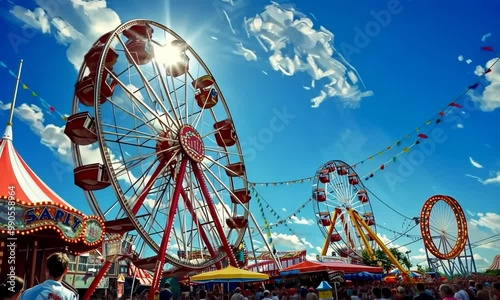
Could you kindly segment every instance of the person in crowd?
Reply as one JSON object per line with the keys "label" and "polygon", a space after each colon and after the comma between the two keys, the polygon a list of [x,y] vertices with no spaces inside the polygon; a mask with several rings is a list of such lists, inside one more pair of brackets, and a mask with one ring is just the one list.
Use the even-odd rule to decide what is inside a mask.
{"label": "person in crowd", "polygon": [[455,293],[452,288],[452,287],[446,284],[442,284],[439,289],[441,297],[441,299],[446,300],[458,300],[454,297]]}
{"label": "person in crowd", "polygon": [[277,291],[273,291],[272,294],[272,295],[271,299],[274,300],[279,300],[278,293]]}
{"label": "person in crowd", "polygon": [[198,295],[198,299],[201,300],[206,300],[207,298],[207,294],[206,290],[203,289],[199,291]]}
{"label": "person in crowd", "polygon": [[434,300],[435,298],[429,293],[427,293],[425,286],[423,283],[417,283],[417,287],[416,285],[417,290],[414,300]]}
{"label": "person in crowd", "polygon": [[255,294],[255,300],[262,300],[264,296],[263,295],[263,290],[264,292],[263,288],[259,288],[257,292]]}
{"label": "person in crowd", "polygon": [[269,290],[264,290],[263,295],[264,296],[263,300],[272,300],[271,298],[271,294]]}
{"label": "person in crowd", "polygon": [[315,292],[314,288],[310,287],[308,290],[308,292],[306,296],[306,300],[318,300],[318,296]]}
{"label": "person in crowd", "polygon": [[382,292],[380,288],[378,287],[374,287],[372,288],[372,292],[374,299],[375,300],[381,300],[382,298]]}
{"label": "person in crowd", "polygon": [[381,290],[382,298],[380,299],[384,300],[388,300],[392,299],[392,293],[391,289],[390,289],[387,287],[383,287]]}
{"label": "person in crowd", "polygon": [[469,296],[466,291],[461,288],[460,284],[454,284],[453,283],[452,288],[454,292],[454,297],[459,300],[471,300],[469,297]]}
{"label": "person in crowd", "polygon": [[400,286],[397,289],[397,293],[395,299],[402,300],[411,300],[414,298],[410,296],[408,295],[407,294],[406,289],[404,287]]}
{"label": "person in crowd", "polygon": [[172,300],[173,296],[173,295],[170,289],[170,283],[166,282],[163,287],[163,288],[160,292],[159,298],[161,299],[159,300]]}
{"label": "person in crowd", "polygon": [[358,292],[355,288],[352,292],[351,300],[361,300],[358,295]]}
{"label": "person in crowd", "polygon": [[500,282],[493,282],[491,285],[491,286],[490,293],[491,291],[490,298],[492,300],[500,300]]}
{"label": "person in crowd", "polygon": [[24,280],[21,278],[17,276],[9,276],[5,282],[1,284],[0,285],[0,300],[18,300],[24,288]]}
{"label": "person in crowd", "polygon": [[64,284],[63,279],[64,275],[68,272],[69,259],[67,255],[60,252],[51,254],[47,259],[46,264],[46,270],[48,279],[42,283],[35,286],[25,291],[20,298],[22,300],[40,300],[47,299],[70,300],[78,299],[78,292],[69,288],[69,286]]}
{"label": "person in crowd", "polygon": [[477,300],[490,300],[490,296],[488,291],[486,291],[481,283],[477,283],[475,284],[476,294]]}
{"label": "person in crowd", "polygon": [[236,287],[234,291],[234,293],[231,297],[230,300],[248,300],[248,298],[243,295],[240,287]]}

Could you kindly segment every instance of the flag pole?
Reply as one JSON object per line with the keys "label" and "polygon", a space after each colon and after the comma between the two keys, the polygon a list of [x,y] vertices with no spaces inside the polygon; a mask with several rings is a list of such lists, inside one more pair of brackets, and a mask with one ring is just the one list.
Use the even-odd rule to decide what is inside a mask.
{"label": "flag pole", "polygon": [[21,59],[19,64],[18,73],[16,78],[16,82],[10,109],[9,116],[7,124],[7,126],[11,126],[12,124],[14,111],[15,107],[15,103],[17,98],[17,94],[19,85],[22,68],[23,64],[23,60]]}

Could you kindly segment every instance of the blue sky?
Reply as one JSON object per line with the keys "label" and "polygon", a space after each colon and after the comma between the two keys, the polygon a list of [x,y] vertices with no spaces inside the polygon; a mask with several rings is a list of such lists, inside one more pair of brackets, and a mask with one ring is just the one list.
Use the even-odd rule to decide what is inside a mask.
{"label": "blue sky", "polygon": [[[411,160],[421,148],[414,147],[366,182],[367,187],[389,206],[406,216],[417,217],[425,200],[435,194],[451,195],[458,200],[466,212],[472,242],[500,233],[500,205],[497,200],[500,193],[500,135],[497,130],[500,113],[500,68],[496,65],[485,79],[478,77],[488,62],[494,61],[496,52],[480,51],[482,46],[500,47],[496,30],[500,24],[496,15],[500,4],[491,0],[476,4],[459,3],[448,1],[381,1],[368,4],[360,0],[325,4],[321,1],[299,1],[295,3],[256,1],[152,1],[146,6],[144,1],[129,0],[125,6],[119,1],[8,1],[1,4],[2,25],[0,31],[3,47],[0,60],[15,72],[19,59],[25,59],[22,81],[62,114],[70,114],[73,89],[82,57],[95,39],[125,21],[136,18],[152,19],[168,26],[185,39],[201,56],[216,78],[230,108],[245,156],[249,180],[253,182],[273,182],[290,181],[313,176],[319,167],[330,160],[342,160],[350,164],[366,159],[399,140],[437,113],[452,100],[464,107],[452,109],[435,129],[440,138],[432,138],[431,125],[421,129],[431,137],[422,143],[430,147],[418,164]],[[82,193],[73,184],[67,142],[61,133],[65,122],[56,113],[50,114],[38,98],[21,89],[18,98],[14,132],[15,147],[40,177],[60,195],[82,211],[91,213]],[[307,249],[310,255],[316,254],[324,239],[316,224],[313,208],[310,204],[289,220],[292,232],[283,226],[272,228],[276,250]],[[285,219],[311,196],[311,182],[300,184],[256,187],[261,196]],[[378,222],[398,233],[407,227],[409,222],[372,196],[372,209]],[[361,175],[369,174],[414,141],[415,137],[359,166],[355,170]],[[489,266],[500,245],[497,241],[474,248],[479,268]],[[2,108],[6,108],[11,98],[14,80],[6,70],[0,69]],[[423,262],[422,241],[406,245],[415,263]],[[468,86],[480,79],[480,86],[471,95],[458,98]],[[280,23],[284,13],[302,21],[297,24]],[[385,241],[393,238],[395,233],[378,227],[378,231]],[[403,236],[394,243],[401,247],[412,240]],[[300,64],[292,59],[295,50],[302,53]],[[8,111],[1,110],[0,121],[6,122]],[[253,212],[261,222],[262,217],[254,202]],[[315,58],[316,65],[307,64],[306,55]],[[404,160],[414,167],[408,172],[403,168]],[[268,222],[277,222],[273,214],[266,214]],[[408,234],[419,235],[418,226]]]}

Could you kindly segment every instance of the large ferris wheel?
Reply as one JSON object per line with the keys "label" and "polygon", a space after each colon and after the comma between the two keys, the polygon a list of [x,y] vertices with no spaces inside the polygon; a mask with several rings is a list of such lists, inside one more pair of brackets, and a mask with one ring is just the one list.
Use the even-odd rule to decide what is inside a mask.
{"label": "large ferris wheel", "polygon": [[166,263],[185,273],[195,270],[200,271],[214,265],[220,268],[222,264],[238,265],[238,258],[234,255],[242,242],[248,227],[249,218],[254,218],[249,211],[250,196],[243,157],[234,123],[223,95],[213,75],[199,56],[181,37],[167,27],[149,20],[134,20],[125,23],[97,40],[85,57],[75,88],[72,114],[68,119],[65,132],[73,143],[75,170],[75,184],[83,189],[94,212],[112,224],[107,231],[121,234],[134,231],[134,248],[138,256],[146,258],[136,262],[136,266],[154,270],[153,291],[157,289]]}

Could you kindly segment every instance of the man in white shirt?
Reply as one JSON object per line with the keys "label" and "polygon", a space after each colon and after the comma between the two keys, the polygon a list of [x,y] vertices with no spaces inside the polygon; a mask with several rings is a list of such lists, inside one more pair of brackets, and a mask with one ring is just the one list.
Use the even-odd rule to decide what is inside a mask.
{"label": "man in white shirt", "polygon": [[20,300],[43,300],[47,299],[60,300],[74,300],[78,299],[78,294],[63,285],[62,280],[63,276],[67,273],[69,263],[69,259],[65,253],[53,253],[47,258],[46,265],[48,279],[42,283],[35,286],[27,290],[21,295]]}
{"label": "man in white shirt", "polygon": [[459,285],[455,284],[453,284],[452,288],[455,293],[454,296],[457,300],[470,300],[469,295],[465,291],[461,289]]}

